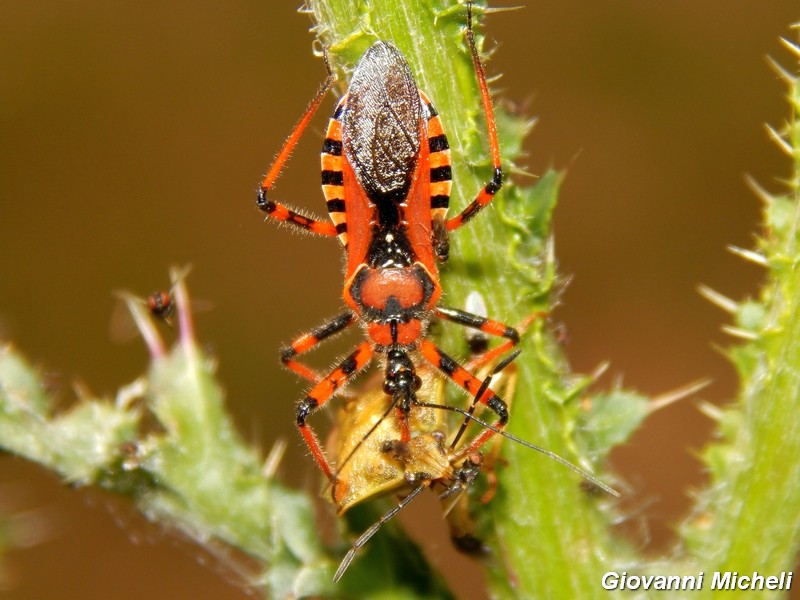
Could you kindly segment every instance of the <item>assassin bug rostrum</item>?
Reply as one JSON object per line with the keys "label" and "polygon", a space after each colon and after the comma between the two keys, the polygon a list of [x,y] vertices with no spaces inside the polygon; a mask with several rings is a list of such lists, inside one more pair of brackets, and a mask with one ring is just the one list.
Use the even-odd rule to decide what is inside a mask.
{"label": "assassin bug rostrum", "polygon": [[[484,429],[462,451],[465,456],[479,448],[506,424],[508,417],[507,404],[488,388],[481,389],[481,381],[444,353],[426,335],[429,324],[435,318],[451,321],[508,340],[492,352],[501,353],[520,341],[517,330],[491,319],[437,305],[441,294],[437,264],[448,257],[448,233],[461,227],[491,201],[503,183],[499,145],[488,88],[474,37],[469,3],[466,36],[480,92],[491,152],[493,175],[472,202],[456,216],[447,219],[451,181],[449,146],[441,122],[429,98],[416,85],[410,67],[401,53],[388,42],[376,41],[361,58],[354,71],[349,86],[330,119],[322,152],[322,184],[331,223],[305,217],[268,198],[279,172],[335,79],[330,74],[290,135],[261,184],[257,206],[269,216],[313,233],[338,237],[346,250],[344,298],[349,310],[295,340],[280,353],[283,364],[315,384],[297,407],[296,424],[317,463],[331,482],[336,478],[307,419],[322,406],[378,353],[385,355],[383,389],[392,397],[401,420],[401,438],[407,442],[411,437],[407,416],[421,384],[413,356],[419,355],[497,415],[493,427]],[[367,339],[324,378],[295,358],[359,320],[366,327]]]}

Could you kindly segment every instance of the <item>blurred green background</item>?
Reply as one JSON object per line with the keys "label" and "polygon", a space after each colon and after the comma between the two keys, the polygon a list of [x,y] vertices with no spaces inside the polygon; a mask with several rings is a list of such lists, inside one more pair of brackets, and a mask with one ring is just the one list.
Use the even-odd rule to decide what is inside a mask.
{"label": "blurred green background", "polygon": [[[128,289],[143,295],[168,286],[167,266],[192,262],[190,289],[214,308],[197,316],[199,335],[220,362],[220,376],[243,435],[267,449],[278,436],[287,436],[294,483],[316,489],[318,478],[293,429],[293,407],[304,386],[278,366],[277,346],[340,310],[340,251],[336,242],[297,235],[265,222],[255,207],[256,185],[325,73],[320,61],[312,57],[308,17],[294,12],[300,0],[170,3],[23,1],[0,3],[0,332],[39,364],[49,384],[69,403],[76,379],[107,396],[142,372],[148,359],[141,343],[114,344],[108,333],[115,289]],[[569,169],[555,219],[557,249],[562,275],[573,277],[554,318],[567,326],[569,356],[576,370],[587,372],[606,359],[613,364],[600,385],[624,384],[654,395],[706,376],[715,382],[702,396],[722,403],[735,392],[735,376],[715,346],[730,343],[718,329],[727,318],[694,291],[702,282],[736,299],[753,293],[761,273],[726,252],[727,243],[751,248],[761,208],[743,180],[747,172],[773,191],[788,173],[788,162],[767,139],[762,123],[780,124],[787,113],[783,86],[764,59],[767,54],[792,65],[778,40],[800,16],[797,0],[668,2],[548,0],[487,19],[487,32],[498,48],[487,70],[504,76],[492,87],[540,119],[527,145],[529,171],[540,174],[549,166]],[[0,511],[22,524],[29,546],[6,557],[4,596],[12,599],[245,598],[237,565],[225,564],[138,517],[127,505],[99,493],[69,490],[50,475],[8,455],[0,458]],[[708,440],[710,425],[691,399],[655,415],[613,462],[632,487],[628,528],[637,545],[663,551],[672,544],[671,526],[689,506],[686,490],[704,480],[693,454]],[[324,215],[317,168],[323,116],[295,153],[274,196]],[[433,502],[405,515],[417,532],[441,528]],[[445,534],[427,544],[441,562],[450,562]],[[462,581],[459,598],[482,597]]]}

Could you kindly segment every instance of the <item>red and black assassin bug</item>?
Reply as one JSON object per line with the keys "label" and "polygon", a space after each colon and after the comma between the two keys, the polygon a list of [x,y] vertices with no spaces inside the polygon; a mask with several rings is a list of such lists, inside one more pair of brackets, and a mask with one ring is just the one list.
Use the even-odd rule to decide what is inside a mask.
{"label": "red and black assassin bug", "polygon": [[[468,206],[454,217],[447,218],[451,180],[450,148],[439,117],[430,99],[417,87],[409,65],[401,52],[388,42],[378,40],[362,56],[353,73],[347,93],[339,100],[328,126],[321,156],[321,179],[331,223],[305,217],[270,199],[268,194],[286,160],[335,79],[331,72],[282,148],[260,186],[257,205],[268,216],[320,235],[338,236],[346,251],[344,298],[349,310],[298,338],[280,352],[283,365],[316,384],[297,406],[296,424],[318,465],[334,484],[335,476],[307,419],[379,353],[385,356],[383,388],[391,397],[402,422],[402,440],[411,439],[407,418],[421,383],[413,358],[419,355],[497,415],[494,427],[484,429],[462,450],[465,455],[477,449],[507,424],[508,412],[506,403],[425,336],[432,318],[444,319],[508,340],[492,352],[494,356],[519,342],[517,330],[502,323],[457,309],[438,306],[441,290],[436,262],[448,258],[448,232],[458,229],[489,204],[504,182],[500,154],[489,91],[473,34],[471,8],[469,4],[466,33],[485,115],[494,174]],[[295,357],[358,321],[365,327],[367,339],[324,378]]]}

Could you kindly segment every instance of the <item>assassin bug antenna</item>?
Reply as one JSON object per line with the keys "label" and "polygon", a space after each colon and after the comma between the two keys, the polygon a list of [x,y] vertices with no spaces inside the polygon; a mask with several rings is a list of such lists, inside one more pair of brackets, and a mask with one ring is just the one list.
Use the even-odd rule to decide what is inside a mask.
{"label": "assassin bug antenna", "polygon": [[418,405],[425,408],[434,408],[458,413],[462,415],[467,419],[485,428],[506,439],[508,439],[525,447],[543,454],[568,468],[576,473],[586,480],[614,497],[620,497],[620,493],[601,481],[595,476],[553,452],[542,447],[517,437],[510,433],[494,426],[473,415],[468,411],[455,406],[426,403],[423,402]]}
{"label": "assassin bug antenna", "polygon": [[338,582],[355,557],[358,550],[362,547],[375,535],[382,525],[386,523],[398,513],[415,498],[428,485],[424,484],[420,484],[415,488],[393,508],[383,516],[360,536],[353,544],[340,564],[333,578],[333,582]]}

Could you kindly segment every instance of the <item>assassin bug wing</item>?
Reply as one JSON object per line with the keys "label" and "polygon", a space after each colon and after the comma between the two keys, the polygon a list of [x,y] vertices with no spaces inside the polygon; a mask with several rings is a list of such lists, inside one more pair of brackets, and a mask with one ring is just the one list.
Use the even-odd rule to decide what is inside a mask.
{"label": "assassin bug wing", "polygon": [[408,64],[402,54],[391,44],[379,40],[368,50],[357,65],[347,93],[339,102],[329,123],[322,151],[322,186],[329,213],[342,243],[347,249],[348,277],[364,263],[370,262],[369,253],[373,244],[384,242],[384,236],[367,234],[377,227],[399,239],[407,262],[419,260],[430,274],[435,272],[433,238],[436,256],[442,259],[447,258],[445,222],[451,184],[450,151],[441,121],[430,100],[417,87]]}
{"label": "assassin bug wing", "polygon": [[346,157],[352,166],[356,177],[369,198],[380,208],[386,203],[398,202],[405,198],[409,189],[421,146],[420,137],[421,110],[419,92],[408,64],[402,54],[388,42],[378,41],[371,46],[358,63],[350,83],[347,102],[343,117],[342,139]]}

